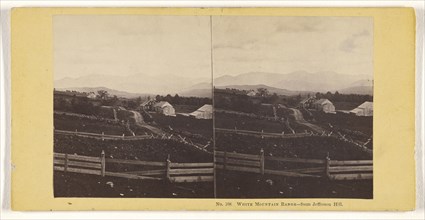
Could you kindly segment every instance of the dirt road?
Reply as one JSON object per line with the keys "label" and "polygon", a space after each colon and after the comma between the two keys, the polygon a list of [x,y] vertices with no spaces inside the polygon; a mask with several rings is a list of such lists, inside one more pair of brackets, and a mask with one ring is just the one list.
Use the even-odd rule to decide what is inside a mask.
{"label": "dirt road", "polygon": [[166,133],[162,131],[162,130],[153,126],[149,125],[145,123],[142,116],[139,112],[130,110],[133,114],[134,120],[135,118],[135,123],[137,126],[145,128],[149,130],[153,133],[158,135],[162,135]]}
{"label": "dirt road", "polygon": [[293,112],[293,114],[296,122],[300,124],[304,125],[310,128],[316,132],[320,133],[324,131],[325,130],[316,125],[310,123],[306,121],[303,117],[302,113],[297,109],[293,108],[288,108],[291,109]]}

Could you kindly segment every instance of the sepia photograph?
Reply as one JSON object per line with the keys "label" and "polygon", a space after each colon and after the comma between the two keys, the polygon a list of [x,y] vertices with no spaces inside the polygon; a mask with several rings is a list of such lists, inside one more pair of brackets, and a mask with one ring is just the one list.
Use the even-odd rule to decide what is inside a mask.
{"label": "sepia photograph", "polygon": [[100,213],[99,217],[119,218],[125,212],[134,217],[140,210],[148,213],[214,211],[216,217],[229,217],[228,213],[252,212],[276,218],[274,211],[289,211],[309,217],[308,211],[324,211],[329,214],[342,211],[362,213],[372,211],[413,213],[421,208],[421,170],[420,127],[417,112],[421,112],[418,90],[421,80],[418,72],[421,25],[417,8],[404,6],[375,8],[347,7],[214,7],[165,7],[123,6],[99,7],[93,5],[85,7],[12,7],[6,12],[5,65],[5,145],[5,184],[1,200],[12,216],[26,212],[82,211],[93,217],[93,212]]}
{"label": "sepia photograph", "polygon": [[214,197],[213,125],[210,16],[77,15],[58,15],[53,17],[54,83],[54,197],[110,197],[137,198],[141,197],[164,198],[210,198]]}
{"label": "sepia photograph", "polygon": [[216,170],[216,194],[218,198],[352,198],[373,199],[373,17],[289,17],[221,16],[212,18],[212,32],[213,62],[215,154]]}

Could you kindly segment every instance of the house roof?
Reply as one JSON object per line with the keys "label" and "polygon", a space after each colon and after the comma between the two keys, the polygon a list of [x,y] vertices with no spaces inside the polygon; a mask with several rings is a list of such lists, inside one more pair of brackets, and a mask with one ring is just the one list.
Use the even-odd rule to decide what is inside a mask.
{"label": "house roof", "polygon": [[168,106],[172,107],[173,106],[169,103],[165,101],[161,101],[159,102],[155,104],[154,103],[154,107],[159,107],[163,108],[167,106]]}
{"label": "house roof", "polygon": [[147,100],[143,102],[139,105],[141,106],[145,106],[149,104],[153,101],[155,100]]}
{"label": "house roof", "polygon": [[371,102],[367,101],[363,103],[359,106],[356,108],[364,109],[369,108],[373,108],[373,102]]}
{"label": "house roof", "polygon": [[322,105],[328,103],[332,104],[332,102],[331,102],[327,99],[320,99],[314,102],[314,104],[317,104]]}
{"label": "house roof", "polygon": [[301,101],[301,102],[299,103],[304,104],[312,99],[312,97],[308,97],[310,98],[307,98]]}
{"label": "house roof", "polygon": [[212,113],[212,105],[206,104],[204,105],[198,109],[194,112],[192,113],[198,112],[202,112],[211,111]]}
{"label": "house roof", "polygon": [[189,114],[189,115],[194,116],[195,116],[205,113],[203,112],[207,112],[207,114],[211,114],[210,113],[212,114],[212,105],[206,104],[204,105],[195,111]]}
{"label": "house roof", "polygon": [[350,112],[355,113],[357,113],[363,111],[365,109],[373,109],[373,102],[369,102],[367,101],[363,103],[356,108],[350,111]]}

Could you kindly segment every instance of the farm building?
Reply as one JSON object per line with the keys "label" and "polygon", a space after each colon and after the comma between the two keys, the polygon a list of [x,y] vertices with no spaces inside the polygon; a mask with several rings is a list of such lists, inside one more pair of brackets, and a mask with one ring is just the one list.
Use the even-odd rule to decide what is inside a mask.
{"label": "farm building", "polygon": [[97,96],[96,95],[94,92],[90,92],[87,97],[87,98],[92,99],[96,99]]}
{"label": "farm building", "polygon": [[312,103],[314,103],[315,99],[314,97],[309,97],[301,101],[299,105],[301,106],[299,107],[310,108],[312,107]]}
{"label": "farm building", "polygon": [[256,96],[257,94],[254,90],[250,90],[247,94],[247,95],[253,97],[251,96]]}
{"label": "farm building", "polygon": [[197,119],[212,119],[212,105],[206,104],[204,105],[195,111],[189,114],[191,116],[196,118]]}
{"label": "farm building", "polygon": [[156,102],[155,100],[148,100],[144,101],[144,102],[140,104],[139,108],[147,111],[152,111],[154,110],[153,107]]}
{"label": "farm building", "polygon": [[158,113],[169,116],[175,116],[175,110],[171,104],[165,101],[161,101],[156,103],[153,105],[154,110]]}
{"label": "farm building", "polygon": [[318,111],[322,111],[326,113],[334,113],[335,111],[335,107],[332,102],[327,99],[319,99],[312,104],[314,109],[315,108]]}
{"label": "farm building", "polygon": [[373,116],[373,102],[369,102],[367,101],[365,102],[356,108],[350,111],[351,114],[355,114],[357,116]]}

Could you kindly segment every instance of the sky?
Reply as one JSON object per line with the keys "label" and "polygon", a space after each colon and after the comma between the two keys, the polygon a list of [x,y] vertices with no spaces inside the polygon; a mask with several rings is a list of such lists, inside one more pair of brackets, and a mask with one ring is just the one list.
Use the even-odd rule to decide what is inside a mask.
{"label": "sky", "polygon": [[341,74],[364,75],[373,77],[373,18],[369,17],[257,17],[223,16],[213,18],[213,43],[214,77],[225,75],[237,75],[242,73],[253,72],[289,73],[295,71],[306,71],[310,72],[333,71]]}
{"label": "sky", "polygon": [[117,76],[150,75],[166,77],[170,75],[182,76],[190,79],[201,78],[207,80],[211,78],[211,43],[212,49],[214,78],[224,75],[236,75],[249,72],[289,73],[293,71],[306,71],[310,72],[333,71],[342,74],[359,74],[373,76],[373,18],[369,17],[273,17],[213,16],[212,21],[212,43],[210,16],[151,16],[129,15],[56,15],[53,20],[55,81],[68,77],[75,78],[95,74],[101,74]]}
{"label": "sky", "polygon": [[117,76],[142,74],[166,76],[172,74],[192,78],[211,78],[211,47],[210,16],[151,16],[129,15],[58,15],[53,18],[54,58],[55,81],[68,77],[75,78],[95,74],[101,74]]}

